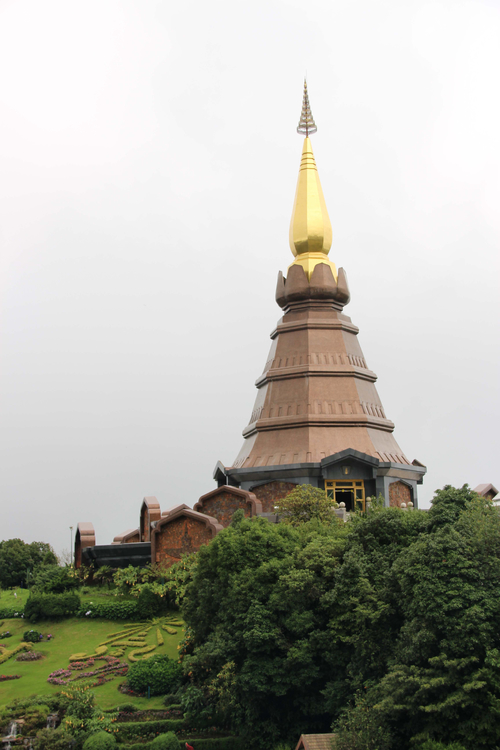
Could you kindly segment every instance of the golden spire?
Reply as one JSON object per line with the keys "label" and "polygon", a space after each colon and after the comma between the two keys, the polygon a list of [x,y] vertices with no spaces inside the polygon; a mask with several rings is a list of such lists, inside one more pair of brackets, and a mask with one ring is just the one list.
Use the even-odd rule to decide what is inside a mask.
{"label": "golden spire", "polygon": [[317,130],[310,108],[306,81],[304,81],[304,91],[301,115],[297,131],[306,135],[303,148],[294,205],[291,219],[289,236],[291,250],[296,259],[292,265],[302,265],[309,279],[315,266],[320,263],[329,265],[336,281],[337,273],[335,266],[327,257],[332,243],[332,229],[323,195],[310,140],[308,136]]}

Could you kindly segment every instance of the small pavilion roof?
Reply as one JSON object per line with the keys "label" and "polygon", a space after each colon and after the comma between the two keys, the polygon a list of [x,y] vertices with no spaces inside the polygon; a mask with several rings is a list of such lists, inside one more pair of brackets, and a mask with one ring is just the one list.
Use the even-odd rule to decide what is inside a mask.
{"label": "small pavilion roof", "polygon": [[333,734],[302,734],[297,745],[295,750],[332,750],[333,741],[336,735],[332,733]]}

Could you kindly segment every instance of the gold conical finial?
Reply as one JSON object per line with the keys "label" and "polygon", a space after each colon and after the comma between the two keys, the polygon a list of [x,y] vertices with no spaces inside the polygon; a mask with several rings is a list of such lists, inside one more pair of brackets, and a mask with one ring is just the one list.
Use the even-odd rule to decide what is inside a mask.
{"label": "gold conical finial", "polygon": [[304,92],[301,116],[297,132],[307,135],[304,142],[295,198],[290,227],[290,245],[292,252],[296,259],[292,265],[302,265],[309,279],[314,268],[319,263],[329,265],[336,281],[337,272],[334,264],[327,258],[332,242],[332,230],[313,153],[309,135],[317,130],[310,108],[306,82],[304,82]]}
{"label": "gold conical finial", "polygon": [[307,138],[308,135],[317,132],[317,128],[314,121],[310,107],[307,88],[307,83],[304,79],[304,88],[301,115],[297,129],[298,134],[305,134]]}

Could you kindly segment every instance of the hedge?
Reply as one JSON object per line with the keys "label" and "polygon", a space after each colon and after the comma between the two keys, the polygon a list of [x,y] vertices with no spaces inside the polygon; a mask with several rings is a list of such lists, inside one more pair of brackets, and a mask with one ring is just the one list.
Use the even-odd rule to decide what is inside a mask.
{"label": "hedge", "polygon": [[95,603],[89,604],[82,608],[80,608],[76,614],[77,617],[87,617],[90,619],[95,619],[100,618],[114,620],[138,620],[143,619],[142,615],[138,607],[136,602],[111,602]]}
{"label": "hedge", "polygon": [[80,606],[80,598],[75,592],[57,594],[44,594],[30,593],[24,611],[25,617],[29,619],[31,622],[35,622],[39,619],[51,619],[69,617],[75,615]]}
{"label": "hedge", "polygon": [[16,617],[21,617],[23,614],[23,608],[5,608],[0,610],[0,619],[12,619]]}
{"label": "hedge", "polygon": [[[114,724],[114,728],[118,728],[117,737],[118,741],[123,741],[127,739],[141,738],[143,736],[155,735],[171,731],[178,732],[184,727],[184,719],[167,719],[163,720],[140,722],[126,722]],[[145,747],[142,743],[140,747]]]}

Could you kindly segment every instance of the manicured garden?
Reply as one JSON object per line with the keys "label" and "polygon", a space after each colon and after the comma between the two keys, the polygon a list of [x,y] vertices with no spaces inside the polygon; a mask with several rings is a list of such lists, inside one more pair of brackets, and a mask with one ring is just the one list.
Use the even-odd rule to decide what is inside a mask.
{"label": "manicured garden", "polygon": [[[110,640],[109,634],[136,631],[132,638],[142,638],[136,634],[144,631],[149,627],[142,640],[129,642],[133,645],[128,647],[119,659],[128,666],[131,662],[126,655],[136,649],[142,650],[143,646],[152,647],[149,653],[162,654],[177,659],[177,647],[183,633],[182,627],[171,627],[172,633],[168,633],[165,629],[145,623],[126,623],[115,621],[80,618],[73,618],[56,622],[46,621],[32,625],[20,617],[3,621],[0,632],[10,631],[11,637],[0,642],[9,650],[21,644],[25,631],[34,628],[43,634],[44,639],[32,647],[43,656],[36,661],[16,661],[16,655],[1,664],[0,671],[3,676],[21,675],[20,679],[0,682],[0,708],[17,698],[21,698],[34,694],[50,694],[61,690],[61,685],[47,683],[49,675],[60,670],[68,670],[70,658],[76,654],[81,655],[81,661],[94,654],[101,643]],[[99,686],[93,686],[99,706],[105,710],[125,702],[134,704],[139,708],[163,708],[162,698],[152,697],[123,696],[118,690],[118,686],[126,677],[119,676]],[[106,663],[97,659],[86,671],[93,671]],[[53,635],[50,641],[46,639],[47,634]],[[160,640],[157,632],[159,628],[161,633]],[[114,653],[110,647],[110,656]]]}

